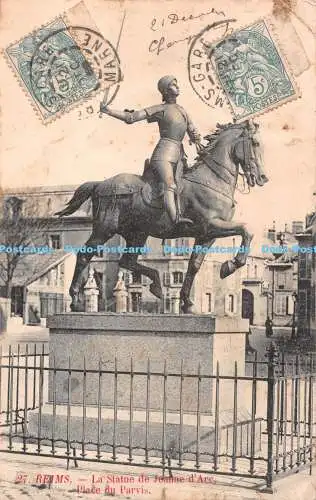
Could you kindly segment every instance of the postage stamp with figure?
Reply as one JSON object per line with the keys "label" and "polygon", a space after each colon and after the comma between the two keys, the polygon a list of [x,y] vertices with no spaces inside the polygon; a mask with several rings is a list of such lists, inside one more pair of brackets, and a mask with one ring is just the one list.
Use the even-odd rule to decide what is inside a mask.
{"label": "postage stamp with figure", "polygon": [[270,28],[265,20],[260,20],[254,24],[233,33],[227,37],[209,47],[208,54],[213,66],[214,70],[230,104],[234,117],[238,120],[248,118],[254,115],[260,114],[299,97],[299,92],[288,67],[277,46]]}
{"label": "postage stamp with figure", "polygon": [[119,85],[121,78],[120,62],[116,51],[110,42],[103,37],[96,29],[82,25],[69,24],[67,15],[61,15],[51,22],[25,36],[20,40],[9,45],[5,50],[6,57],[21,85],[31,101],[33,108],[45,124],[50,122],[97,93],[102,90]]}

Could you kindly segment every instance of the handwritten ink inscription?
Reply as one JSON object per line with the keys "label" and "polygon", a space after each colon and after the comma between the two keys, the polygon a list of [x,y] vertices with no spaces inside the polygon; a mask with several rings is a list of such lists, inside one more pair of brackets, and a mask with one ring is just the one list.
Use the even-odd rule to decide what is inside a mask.
{"label": "handwritten ink inscription", "polygon": [[158,18],[154,17],[151,21],[150,26],[151,31],[160,32],[161,36],[150,41],[148,51],[158,56],[162,52],[171,48],[180,43],[186,42],[189,45],[198,34],[200,30],[193,33],[187,36],[178,38],[168,38],[164,32],[176,25],[181,25],[185,23],[190,23],[190,21],[199,20],[212,16],[225,18],[225,13],[212,8],[207,11],[194,15],[193,14],[185,15],[177,13],[169,13],[164,17]]}

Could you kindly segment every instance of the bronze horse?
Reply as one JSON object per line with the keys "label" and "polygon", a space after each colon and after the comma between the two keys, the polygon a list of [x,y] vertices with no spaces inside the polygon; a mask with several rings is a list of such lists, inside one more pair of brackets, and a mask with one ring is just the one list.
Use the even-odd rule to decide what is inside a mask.
{"label": "bronze horse", "polygon": [[[75,311],[82,310],[80,295],[84,274],[93,255],[97,253],[97,246],[102,245],[117,233],[125,238],[127,247],[143,247],[149,235],[160,239],[184,237],[195,237],[195,245],[211,246],[217,238],[240,235],[242,239],[241,243],[247,250],[252,238],[244,223],[232,222],[235,206],[234,197],[240,165],[249,186],[262,185],[267,180],[263,173],[261,161],[261,148],[258,136],[258,125],[248,121],[237,124],[218,125],[215,133],[204,137],[208,144],[199,152],[193,167],[185,170],[179,182],[179,201],[182,214],[194,221],[194,225],[189,227],[185,226],[175,229],[164,209],[158,192],[154,173],[151,168],[145,168],[143,176],[122,173],[101,182],[87,182],[79,187],[65,209],[57,213],[60,217],[72,214],[88,199],[92,198],[93,230],[85,245],[95,249],[94,253],[78,254],[75,271],[70,289],[72,300],[71,309]],[[162,299],[162,289],[158,271],[138,262],[138,254],[123,254],[119,262],[120,267],[148,276],[152,280],[150,291],[158,298]],[[192,253],[180,295],[181,308],[184,313],[191,313],[193,304],[189,297],[193,281],[203,262],[206,253]],[[246,263],[247,251],[239,251],[236,255],[222,264],[219,276],[224,279]]]}

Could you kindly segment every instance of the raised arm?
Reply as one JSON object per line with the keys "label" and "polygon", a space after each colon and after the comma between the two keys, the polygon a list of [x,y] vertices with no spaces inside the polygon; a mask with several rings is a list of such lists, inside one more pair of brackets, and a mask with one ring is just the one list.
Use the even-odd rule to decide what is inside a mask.
{"label": "raised arm", "polygon": [[107,114],[128,124],[131,124],[142,120],[147,119],[147,114],[145,110],[131,111],[129,110],[119,111],[111,109],[105,105],[100,104],[100,112]]}

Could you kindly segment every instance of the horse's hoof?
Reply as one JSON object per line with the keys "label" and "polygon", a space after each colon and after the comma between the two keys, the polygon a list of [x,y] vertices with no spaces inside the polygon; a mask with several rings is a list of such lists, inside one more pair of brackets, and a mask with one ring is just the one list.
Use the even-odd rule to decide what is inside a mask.
{"label": "horse's hoof", "polygon": [[151,282],[149,289],[151,293],[155,296],[160,299],[164,298],[163,297],[162,289],[160,284],[157,284],[153,282],[152,284]]}
{"label": "horse's hoof", "polygon": [[84,310],[84,309],[80,303],[78,302],[74,303],[71,303],[70,308],[71,311],[74,312],[83,312]]}
{"label": "horse's hoof", "polygon": [[193,304],[188,304],[184,303],[181,307],[181,311],[185,314],[193,314]]}
{"label": "horse's hoof", "polygon": [[85,312],[85,310],[84,303],[81,301],[77,299],[73,299],[73,300],[70,305],[70,310],[73,312]]}
{"label": "horse's hoof", "polygon": [[220,278],[223,279],[234,273],[237,268],[236,264],[231,260],[230,260],[223,263],[220,270]]}

